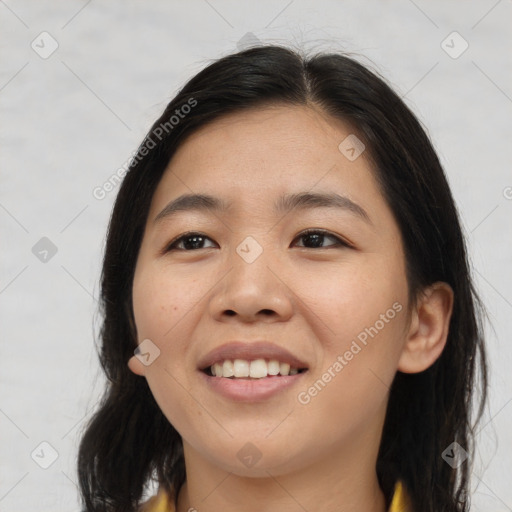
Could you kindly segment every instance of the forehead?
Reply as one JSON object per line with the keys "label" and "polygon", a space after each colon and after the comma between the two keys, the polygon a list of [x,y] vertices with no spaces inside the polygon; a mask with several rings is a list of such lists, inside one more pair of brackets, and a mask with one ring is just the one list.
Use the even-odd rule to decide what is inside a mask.
{"label": "forehead", "polygon": [[349,125],[306,106],[286,106],[280,105],[244,111],[224,116],[197,130],[182,143],[172,158],[155,195],[155,199],[170,199],[184,193],[214,191],[236,197],[241,192],[245,200],[259,193],[280,195],[295,188],[302,190],[337,188],[346,195],[366,188],[367,193],[380,194],[364,152],[354,160],[350,160],[340,149],[340,144],[354,135]]}
{"label": "forehead", "polygon": [[341,121],[327,119],[318,112],[310,108],[302,106],[272,106],[264,108],[247,110],[225,116],[200,129],[189,137],[174,155],[171,167],[177,167],[185,159],[189,162],[208,162],[212,164],[222,164],[216,167],[226,168],[226,162],[236,162],[240,165],[250,166],[265,163],[267,167],[277,161],[283,170],[306,158],[308,162],[315,161],[319,163],[339,154],[338,144],[351,132]]}

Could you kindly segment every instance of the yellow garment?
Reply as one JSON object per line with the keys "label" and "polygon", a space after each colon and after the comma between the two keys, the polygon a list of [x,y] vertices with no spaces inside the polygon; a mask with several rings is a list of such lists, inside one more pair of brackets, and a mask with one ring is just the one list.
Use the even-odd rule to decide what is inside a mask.
{"label": "yellow garment", "polygon": [[389,512],[412,512],[409,498],[407,495],[403,485],[401,481],[397,481],[395,485],[394,494],[390,505]]}
{"label": "yellow garment", "polygon": [[[175,512],[175,506],[163,490],[160,490],[157,495],[148,500],[144,505],[140,512]],[[388,512],[412,512],[406,493],[401,481],[398,481],[395,486],[394,492],[391,504]]]}

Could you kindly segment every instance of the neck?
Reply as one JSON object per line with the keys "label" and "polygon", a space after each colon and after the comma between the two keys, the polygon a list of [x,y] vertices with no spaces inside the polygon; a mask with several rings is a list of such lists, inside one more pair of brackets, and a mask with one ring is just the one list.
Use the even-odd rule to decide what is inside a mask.
{"label": "neck", "polygon": [[199,494],[194,486],[189,487],[188,482],[183,485],[179,495],[177,512],[216,512],[220,510],[227,512],[243,510],[247,512],[303,512],[307,510],[321,510],[325,512],[354,512],[363,510],[367,512],[386,512],[385,498],[376,480],[366,484],[354,484],[353,480],[338,480],[337,488],[315,485],[314,492],[304,483],[301,489],[294,487],[287,478],[252,479],[257,481],[252,483],[228,473],[219,482],[215,482],[217,487],[211,485],[211,495],[206,494],[204,490]]}
{"label": "neck", "polygon": [[241,476],[229,471],[225,471],[207,461],[188,445],[184,443],[187,472],[187,481],[179,491],[177,512],[184,512],[196,510],[200,512],[234,512],[242,509],[246,512],[302,512],[306,510],[322,510],[322,512],[386,512],[385,496],[380,488],[375,470],[378,444],[365,436],[354,443],[329,452],[329,456],[312,464],[284,474],[279,474],[271,469],[264,471],[267,476],[257,477]]}

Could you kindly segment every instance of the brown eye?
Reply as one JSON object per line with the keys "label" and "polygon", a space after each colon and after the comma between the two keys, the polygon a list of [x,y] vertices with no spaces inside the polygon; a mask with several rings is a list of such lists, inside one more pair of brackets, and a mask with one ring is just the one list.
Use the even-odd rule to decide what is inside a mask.
{"label": "brown eye", "polygon": [[[340,247],[340,246],[347,247],[351,246],[346,242],[337,236],[327,231],[323,230],[318,230],[310,229],[312,230],[307,230],[298,235],[295,240],[301,239],[304,241],[303,245],[299,245],[299,247],[314,248],[321,248]],[[327,245],[323,245],[326,239],[334,240],[334,242]]]}
{"label": "brown eye", "polygon": [[205,242],[211,239],[205,235],[200,233],[191,232],[186,234],[182,235],[169,244],[165,250],[166,253],[173,250],[190,251],[206,248],[210,248],[204,246]]}

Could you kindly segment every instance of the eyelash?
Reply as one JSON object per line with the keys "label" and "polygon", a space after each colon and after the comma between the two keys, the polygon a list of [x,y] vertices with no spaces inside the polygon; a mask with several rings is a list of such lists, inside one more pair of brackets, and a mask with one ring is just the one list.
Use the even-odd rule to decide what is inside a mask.
{"label": "eyelash", "polygon": [[[334,239],[337,243],[324,247],[317,247],[320,249],[325,249],[339,247],[353,248],[353,246],[346,241],[326,230],[318,229],[307,229],[296,236],[294,240],[312,235],[319,235]],[[181,242],[189,238],[199,237],[211,240],[209,237],[199,232],[188,232],[175,239],[166,246],[163,253],[166,253],[175,250],[186,252],[193,252],[202,249],[177,249],[176,247]],[[304,246],[299,247],[308,248]]]}

